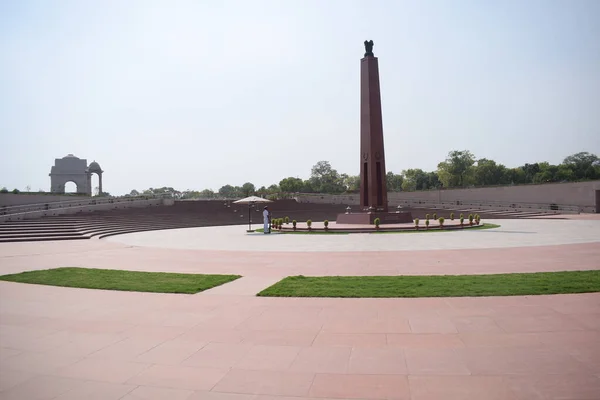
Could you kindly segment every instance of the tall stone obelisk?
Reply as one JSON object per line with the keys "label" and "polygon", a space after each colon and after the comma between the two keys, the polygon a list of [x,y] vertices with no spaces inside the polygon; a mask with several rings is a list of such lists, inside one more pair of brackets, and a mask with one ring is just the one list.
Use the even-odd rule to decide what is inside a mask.
{"label": "tall stone obelisk", "polygon": [[336,224],[373,224],[375,220],[379,219],[381,224],[396,224],[413,222],[411,213],[399,209],[395,212],[388,212],[388,207],[385,160],[380,89],[378,65],[378,60],[373,53],[373,40],[364,42],[366,52],[361,60],[361,127],[360,131],[361,135],[360,194],[360,202],[361,210],[357,212],[351,212],[350,207],[346,213],[337,215]]}
{"label": "tall stone obelisk", "polygon": [[360,205],[363,210],[372,209],[381,212],[388,212],[385,158],[383,132],[378,60],[373,53],[373,40],[364,42],[366,52],[361,60],[361,116],[360,120],[361,126],[361,162],[360,177],[361,181],[360,194]]}

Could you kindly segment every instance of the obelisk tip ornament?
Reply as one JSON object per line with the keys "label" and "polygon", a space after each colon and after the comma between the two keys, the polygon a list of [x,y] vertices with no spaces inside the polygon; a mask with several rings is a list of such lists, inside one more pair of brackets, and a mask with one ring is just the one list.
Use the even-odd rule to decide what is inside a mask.
{"label": "obelisk tip ornament", "polygon": [[374,56],[373,52],[373,48],[374,44],[373,40],[367,41],[366,39],[364,42],[365,50],[365,52],[364,57],[373,56]]}

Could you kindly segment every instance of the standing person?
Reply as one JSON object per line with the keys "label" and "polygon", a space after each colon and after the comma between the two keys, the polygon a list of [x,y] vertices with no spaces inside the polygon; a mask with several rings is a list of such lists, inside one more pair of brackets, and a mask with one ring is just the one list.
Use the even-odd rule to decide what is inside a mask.
{"label": "standing person", "polygon": [[270,228],[271,216],[267,206],[264,207],[263,215],[264,229],[264,233],[266,234],[270,233]]}

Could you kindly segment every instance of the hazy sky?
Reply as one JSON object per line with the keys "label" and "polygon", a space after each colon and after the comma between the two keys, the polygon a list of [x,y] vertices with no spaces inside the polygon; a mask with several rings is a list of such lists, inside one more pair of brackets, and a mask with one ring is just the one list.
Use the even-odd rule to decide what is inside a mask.
{"label": "hazy sky", "polygon": [[600,0],[379,1],[323,0],[230,1],[212,0],[52,0],[0,0],[0,186],[49,190],[49,173],[55,159],[72,153],[81,158],[98,161],[104,170],[104,190],[114,194],[168,185],[180,189],[216,189],[225,184],[240,185],[249,180],[258,186],[272,184],[287,176],[309,177],[311,167],[319,160],[328,160],[340,172],[359,174],[359,71],[364,39],[372,39],[380,67],[387,169],[396,172],[409,168],[435,169],[451,150],[469,149],[479,158],[491,158],[510,167],[538,161],[558,163],[569,154],[586,150],[600,155]]}

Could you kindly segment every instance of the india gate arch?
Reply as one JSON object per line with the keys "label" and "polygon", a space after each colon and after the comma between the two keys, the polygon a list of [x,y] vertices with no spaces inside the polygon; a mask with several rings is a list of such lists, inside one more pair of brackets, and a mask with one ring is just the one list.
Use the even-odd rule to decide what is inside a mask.
{"label": "india gate arch", "polygon": [[86,159],[81,159],[69,153],[66,157],[55,159],[55,163],[52,167],[49,175],[51,179],[51,193],[65,194],[65,184],[72,181],[77,187],[77,193],[92,196],[92,187],[91,178],[94,173],[98,175],[99,183],[99,193],[103,193],[102,182],[102,177],[103,171],[98,163],[94,160],[88,167]]}

